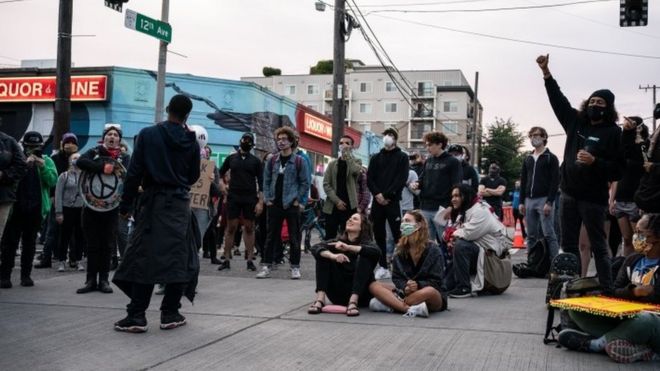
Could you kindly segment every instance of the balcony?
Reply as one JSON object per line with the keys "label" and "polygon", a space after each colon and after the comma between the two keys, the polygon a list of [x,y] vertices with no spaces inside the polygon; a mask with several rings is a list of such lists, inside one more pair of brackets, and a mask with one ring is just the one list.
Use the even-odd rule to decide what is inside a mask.
{"label": "balcony", "polygon": [[412,119],[415,120],[433,119],[434,118],[434,114],[433,110],[423,109],[421,110],[416,110],[412,111]]}
{"label": "balcony", "polygon": [[[331,89],[328,89],[324,90],[324,100],[327,101],[332,101],[333,99],[333,90]],[[350,100],[351,94],[352,92],[349,88],[345,93],[344,99],[347,101]]]}

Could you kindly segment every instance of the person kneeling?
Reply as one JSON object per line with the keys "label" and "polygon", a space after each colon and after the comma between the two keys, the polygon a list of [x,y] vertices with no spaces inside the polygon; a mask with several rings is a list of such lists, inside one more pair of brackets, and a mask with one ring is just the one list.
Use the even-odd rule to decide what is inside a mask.
{"label": "person kneeling", "polygon": [[371,226],[367,217],[355,212],[346,223],[345,231],[339,240],[322,242],[312,247],[312,253],[316,260],[316,300],[308,309],[308,314],[316,314],[321,313],[327,296],[333,304],[347,306],[346,316],[359,316],[359,307],[367,306],[371,297],[368,290],[369,284],[374,282],[374,269],[380,256],[380,251],[374,243]]}
{"label": "person kneeling", "polygon": [[369,307],[372,311],[381,312],[390,312],[394,311],[404,313],[404,317],[428,317],[429,312],[442,311],[447,308],[447,296],[442,292],[443,260],[440,249],[434,242],[429,240],[429,228],[426,220],[420,211],[414,210],[404,214],[401,225],[401,235],[393,261],[393,271],[392,280],[394,285],[374,281],[368,288],[375,298],[371,300]]}

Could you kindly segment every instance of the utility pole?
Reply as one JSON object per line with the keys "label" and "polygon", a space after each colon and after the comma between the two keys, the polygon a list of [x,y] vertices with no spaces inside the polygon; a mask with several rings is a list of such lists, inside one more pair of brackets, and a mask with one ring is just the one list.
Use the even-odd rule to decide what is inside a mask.
{"label": "utility pole", "polygon": [[[163,121],[164,101],[164,93],[166,73],[167,51],[168,43],[161,40],[159,48],[157,83],[157,85],[155,115],[155,123]],[[161,21],[167,23],[168,23],[169,13],[169,0],[162,0],[162,8]]]}
{"label": "utility pole", "polygon": [[338,148],[340,139],[344,131],[345,103],[344,99],[345,93],[345,30],[344,26],[345,12],[345,0],[335,0],[334,13],[334,42],[333,65],[333,107],[332,116],[333,120],[332,131],[332,157],[338,157]]}
{"label": "utility pole", "polygon": [[71,44],[72,22],[73,0],[59,0],[58,42],[56,70],[56,97],[54,105],[54,130],[53,149],[57,149],[64,133],[70,131],[71,103],[70,99],[71,93]]}
{"label": "utility pole", "polygon": [[478,91],[479,73],[478,70],[475,74],[474,104],[473,105],[473,129],[472,133],[471,156],[471,161],[473,165],[477,164],[477,158],[476,147],[478,128],[479,130],[478,123],[479,106],[478,97]]}
{"label": "utility pole", "polygon": [[[657,103],[656,98],[656,90],[659,88],[655,85],[651,85],[653,86],[647,85],[646,87],[642,87],[640,84],[639,89],[641,90],[645,90],[645,92],[646,92],[651,89],[653,90],[653,105],[654,109]],[[655,132],[656,128],[656,120],[652,114],[653,120],[653,132]]]}

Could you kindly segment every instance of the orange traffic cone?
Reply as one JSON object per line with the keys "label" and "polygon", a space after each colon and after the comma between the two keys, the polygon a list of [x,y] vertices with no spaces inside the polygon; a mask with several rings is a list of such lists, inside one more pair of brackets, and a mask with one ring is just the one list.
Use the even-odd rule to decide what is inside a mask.
{"label": "orange traffic cone", "polygon": [[526,244],[522,234],[521,226],[519,221],[517,221],[516,224],[512,248],[520,249],[524,249],[526,248]]}

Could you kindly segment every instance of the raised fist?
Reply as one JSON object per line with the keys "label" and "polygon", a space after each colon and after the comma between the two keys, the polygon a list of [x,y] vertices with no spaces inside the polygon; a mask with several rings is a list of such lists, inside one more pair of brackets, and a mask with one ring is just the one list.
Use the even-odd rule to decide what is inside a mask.
{"label": "raised fist", "polygon": [[539,66],[544,72],[547,71],[548,67],[549,58],[549,54],[545,54],[547,55],[541,55],[537,57],[536,61]]}

